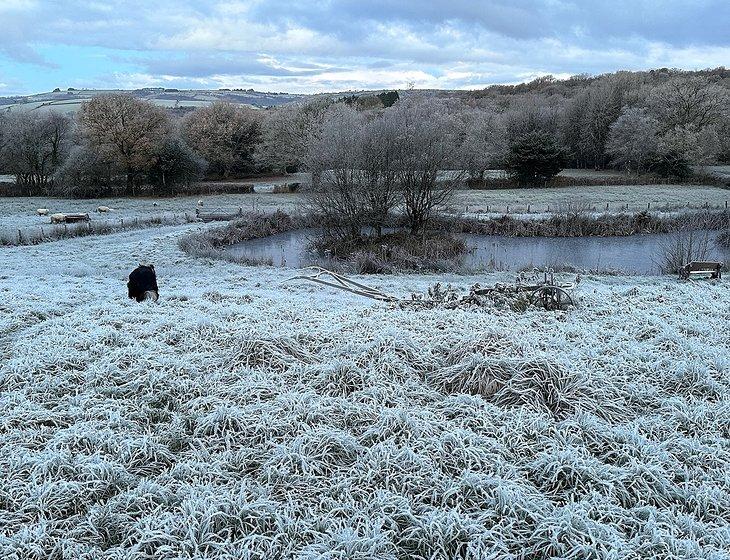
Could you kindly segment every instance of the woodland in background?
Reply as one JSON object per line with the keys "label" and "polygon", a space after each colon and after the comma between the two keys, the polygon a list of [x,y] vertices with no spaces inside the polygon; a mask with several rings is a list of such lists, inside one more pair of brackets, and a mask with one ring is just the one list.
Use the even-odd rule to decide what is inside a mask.
{"label": "woodland in background", "polygon": [[730,71],[720,68],[696,72],[663,69],[646,72],[620,72],[599,76],[576,76],[564,81],[546,77],[515,86],[496,86],[469,92],[419,91],[385,92],[375,95],[315,96],[306,102],[262,110],[222,103],[197,109],[183,116],[124,94],[99,95],[84,105],[75,117],[53,113],[21,112],[0,114],[0,173],[17,176],[14,194],[82,197],[115,195],[170,195],[201,179],[235,179],[258,173],[311,171],[315,188],[323,177],[330,188],[343,188],[356,181],[366,192],[368,211],[376,214],[391,202],[393,188],[412,201],[414,225],[425,207],[435,202],[433,190],[420,188],[427,183],[443,182],[446,170],[448,187],[463,179],[471,186],[489,185],[489,170],[504,169],[516,185],[543,186],[563,168],[620,169],[629,174],[687,180],[694,165],[730,163]]}

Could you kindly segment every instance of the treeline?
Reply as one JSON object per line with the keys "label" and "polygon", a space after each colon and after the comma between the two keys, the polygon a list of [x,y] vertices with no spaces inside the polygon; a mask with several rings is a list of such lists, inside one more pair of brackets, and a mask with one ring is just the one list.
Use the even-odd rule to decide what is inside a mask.
{"label": "treeline", "polygon": [[[690,72],[665,68],[643,72],[622,72],[594,77],[581,75],[561,81],[548,76],[514,86],[492,86],[483,90],[459,94],[460,99],[475,110],[497,120],[497,130],[504,134],[507,145],[529,130],[544,131],[563,150],[569,167],[602,169],[610,167],[640,173],[650,171],[666,176],[687,176],[690,164],[730,163],[730,71],[724,68]],[[482,129],[478,136],[487,136]]]}
{"label": "treeline", "polygon": [[[323,173],[361,173],[377,157],[388,161],[384,174],[404,173],[408,167],[422,179],[450,169],[477,185],[486,182],[492,169],[507,169],[516,183],[541,186],[564,167],[620,169],[632,173],[687,178],[696,164],[730,163],[730,72],[722,68],[704,72],[685,72],[665,69],[648,72],[622,72],[596,77],[578,76],[562,81],[548,77],[515,86],[495,86],[476,92],[390,92],[375,95],[312,98],[307,102],[260,110],[220,102],[179,117],[161,107],[121,94],[101,95],[84,104],[75,118],[51,113],[27,112],[0,116],[0,173],[14,174],[24,194],[55,194],[69,196],[101,196],[113,194],[171,194],[201,178],[218,179],[239,178],[253,173],[311,171],[316,178]],[[415,125],[410,119],[422,119],[433,124],[429,139],[409,139]]]}
{"label": "treeline", "polygon": [[0,173],[15,174],[18,194],[32,196],[44,194],[75,197],[108,196],[118,194],[133,196],[146,194],[163,195],[177,194],[181,186],[188,185],[206,176],[212,178],[226,178],[246,175],[260,167],[254,160],[254,150],[261,137],[262,112],[254,109],[221,102],[198,109],[181,118],[176,118],[163,108],[125,94],[107,94],[96,96],[84,104],[74,118],[51,112],[26,111],[0,116]]}

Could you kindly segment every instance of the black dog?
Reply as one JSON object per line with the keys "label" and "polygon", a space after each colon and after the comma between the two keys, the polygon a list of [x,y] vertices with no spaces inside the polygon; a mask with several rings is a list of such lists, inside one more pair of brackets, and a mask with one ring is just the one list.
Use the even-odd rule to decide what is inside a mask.
{"label": "black dog", "polygon": [[159,296],[155,270],[153,265],[144,265],[140,264],[135,270],[131,272],[129,276],[128,289],[128,297],[140,302],[147,300],[151,300],[156,302]]}

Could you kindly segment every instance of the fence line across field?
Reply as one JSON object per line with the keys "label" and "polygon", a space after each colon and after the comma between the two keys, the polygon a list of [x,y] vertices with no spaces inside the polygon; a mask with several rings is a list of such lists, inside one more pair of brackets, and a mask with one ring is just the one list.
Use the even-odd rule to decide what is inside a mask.
{"label": "fence line across field", "polygon": [[[59,239],[77,230],[86,229],[89,233],[93,228],[117,227],[121,230],[143,227],[183,224],[198,221],[210,221],[215,219],[232,220],[245,214],[243,207],[235,207],[234,211],[228,212],[220,208],[212,208],[206,211],[194,207],[189,211],[177,213],[166,213],[150,216],[132,216],[116,218],[96,219],[86,222],[67,224],[54,224],[46,223],[16,228],[0,228],[0,233],[6,237],[17,235],[17,244],[23,244],[23,240],[38,236],[45,238],[48,231],[58,233],[59,228],[63,229],[63,235],[54,235]],[[729,200],[719,204],[693,204],[689,201],[683,206],[667,203],[661,204],[654,202],[639,205],[628,203],[601,203],[593,204],[585,202],[548,204],[504,204],[496,205],[486,204],[464,205],[462,209],[452,206],[446,209],[446,213],[453,216],[470,215],[478,219],[492,217],[497,215],[544,214],[630,212],[652,211],[659,212],[669,212],[685,209],[728,210],[730,206]],[[222,210],[224,215],[216,216]]]}
{"label": "fence line across field", "polygon": [[82,222],[54,224],[46,222],[41,224],[17,228],[13,234],[11,229],[0,230],[0,235],[8,236],[17,235],[17,245],[21,245],[29,239],[37,238],[39,234],[42,239],[50,238],[55,239],[60,239],[73,236],[84,231],[86,235],[93,235],[92,230],[97,229],[112,228],[120,231],[157,226],[180,225],[197,221],[194,211],[159,215],[147,217],[143,216],[126,217],[110,219],[94,219]]}
{"label": "fence line across field", "polygon": [[[662,211],[669,212],[688,208],[695,209],[729,210],[729,201],[725,199],[724,203],[714,204],[707,202],[700,204],[687,203],[681,206],[676,204],[649,202],[645,204],[617,203],[594,203],[578,201],[573,203],[569,202],[553,204],[535,204],[531,203],[521,204],[470,204],[464,205],[463,213],[468,214],[482,215],[499,214],[531,214],[550,213],[555,214],[595,212],[620,212]],[[458,209],[453,207],[450,208],[458,213]]]}

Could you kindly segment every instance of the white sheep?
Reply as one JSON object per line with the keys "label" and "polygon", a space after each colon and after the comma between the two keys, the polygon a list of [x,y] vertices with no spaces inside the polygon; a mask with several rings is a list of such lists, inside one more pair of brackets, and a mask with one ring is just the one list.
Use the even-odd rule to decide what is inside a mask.
{"label": "white sheep", "polygon": [[199,206],[203,206],[203,200],[198,200],[197,205]]}
{"label": "white sheep", "polygon": [[102,206],[104,205],[97,207],[97,212],[101,213],[105,213],[111,211],[112,209],[107,206]]}
{"label": "white sheep", "polygon": [[49,210],[46,208],[40,208],[36,210],[38,216],[45,216],[49,214]]}
{"label": "white sheep", "polygon": [[50,216],[51,222],[52,224],[65,223],[66,217],[66,215],[62,213],[55,213]]}

